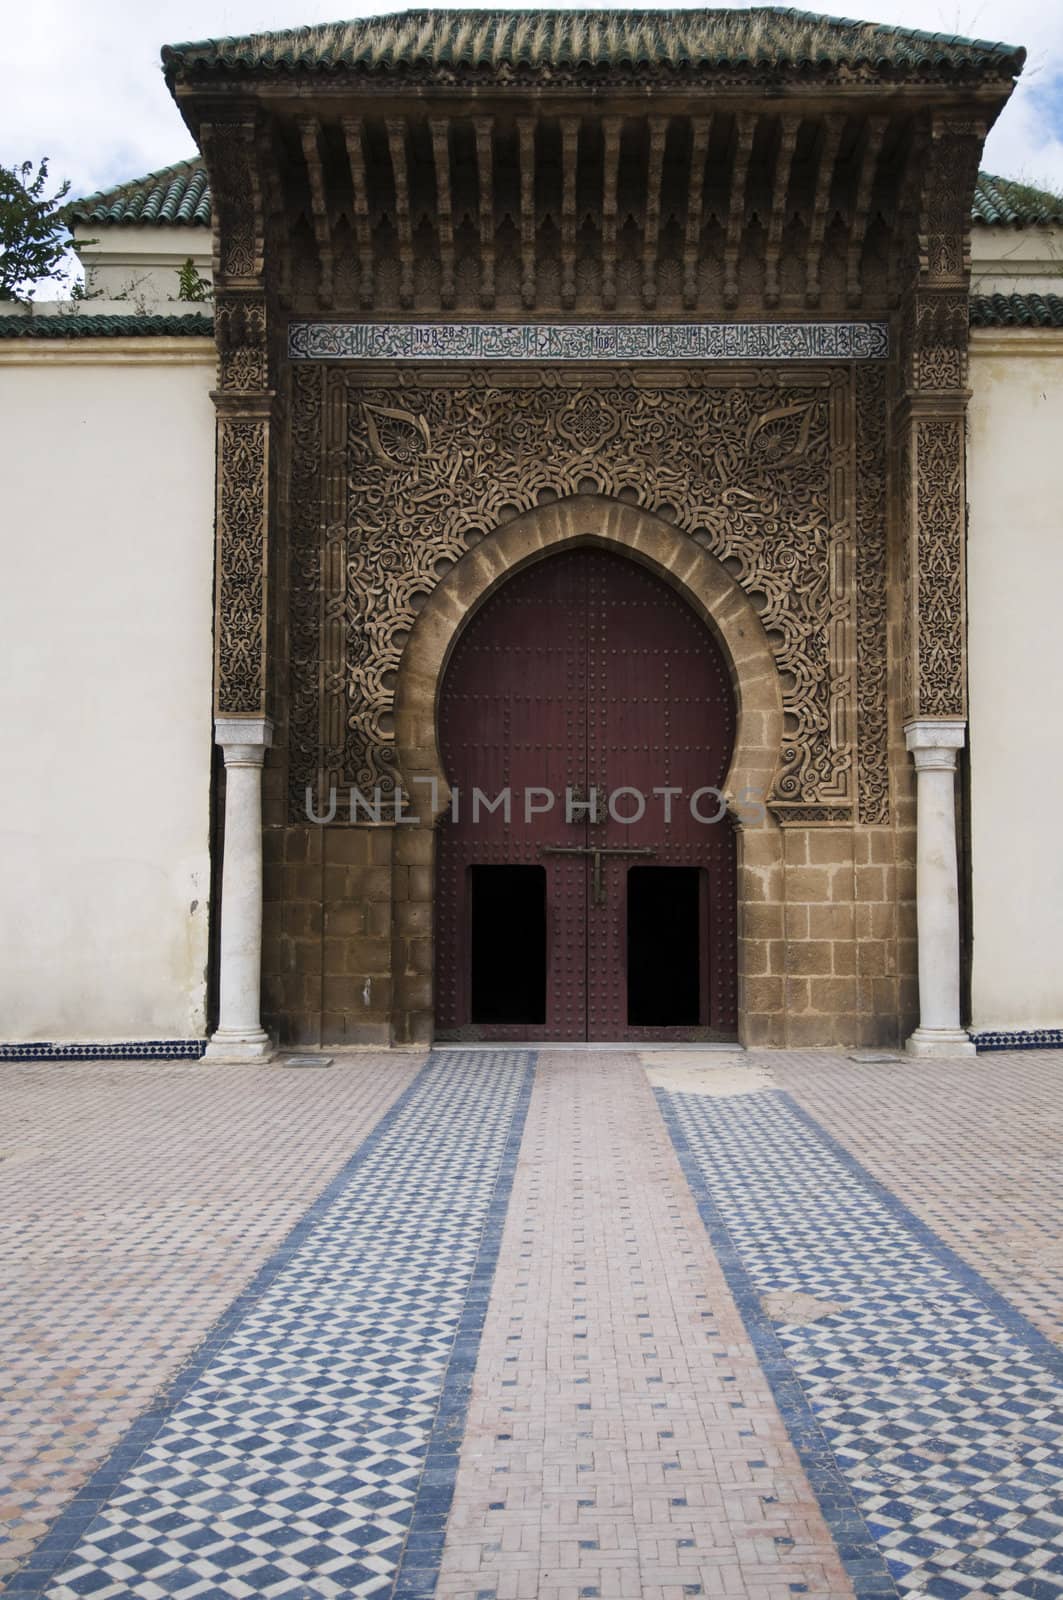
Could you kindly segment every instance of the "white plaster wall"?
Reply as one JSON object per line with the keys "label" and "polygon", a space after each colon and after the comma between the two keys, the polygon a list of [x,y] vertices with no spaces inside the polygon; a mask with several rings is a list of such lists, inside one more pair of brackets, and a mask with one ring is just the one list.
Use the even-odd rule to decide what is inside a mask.
{"label": "white plaster wall", "polygon": [[975,295],[1030,293],[1059,295],[1063,290],[1063,229],[1046,225],[1036,225],[1022,228],[976,225],[971,229],[971,293]]}
{"label": "white plaster wall", "polygon": [[4,776],[0,796],[0,1041],[163,1039],[203,1036],[208,921],[213,477],[212,361],[207,347],[193,366],[187,340],[178,365],[120,364],[117,350],[68,366],[52,340],[20,355],[7,344],[0,361],[0,572],[0,628],[4,659],[0,697]]}
{"label": "white plaster wall", "polygon": [[[191,258],[201,278],[209,282],[212,276],[212,235],[209,227],[136,225],[126,226],[113,225],[81,226],[74,232],[74,246],[85,268],[87,292],[94,297],[123,299],[130,313],[142,308],[154,311],[160,305],[176,311],[197,309],[197,304],[178,301],[179,273],[185,261]],[[91,299],[83,307],[90,312],[95,308]]]}
{"label": "white plaster wall", "polygon": [[1063,644],[1060,609],[1063,575],[1063,333],[987,330],[973,333],[968,461],[970,738],[974,939],[972,1005],[974,1027],[1012,1029],[1063,1026]]}

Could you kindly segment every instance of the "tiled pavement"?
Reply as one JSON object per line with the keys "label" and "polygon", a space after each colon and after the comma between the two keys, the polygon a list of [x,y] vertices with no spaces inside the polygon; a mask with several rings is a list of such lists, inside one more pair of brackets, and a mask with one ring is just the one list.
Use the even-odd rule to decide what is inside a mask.
{"label": "tiled pavement", "polygon": [[[803,1438],[802,1455],[834,1527],[846,1509],[838,1545],[855,1544],[857,1592],[889,1593],[890,1578],[902,1595],[1063,1597],[1063,1355],[945,1247],[785,1095],[776,1091],[722,1098],[697,1094],[662,1095],[663,1108],[705,1218],[794,1433]],[[862,1516],[870,1539],[852,1539],[853,1511]]]}
{"label": "tiled pavement", "polygon": [[522,1128],[531,1058],[514,1051],[437,1057],[402,1097],[261,1273],[233,1314],[200,1351],[168,1404],[135,1425],[118,1458],[90,1482],[83,1505],[75,1501],[8,1586],[10,1594],[47,1594],[56,1600],[178,1597],[339,1596],[391,1593],[403,1547],[414,1541],[425,1559],[438,1559],[452,1462],[440,1445],[437,1413],[444,1395],[459,1431],[491,1274],[480,1258],[499,1232]]}
{"label": "tiled pavement", "polygon": [[[861,1065],[820,1052],[742,1058],[657,1074],[659,1105],[634,1055],[543,1051],[533,1078],[517,1051],[440,1055],[410,1088],[418,1063],[380,1056],[323,1072],[159,1066],[4,1067],[0,1193],[9,1281],[0,1318],[0,1362],[16,1375],[0,1406],[0,1450],[12,1483],[0,1497],[17,1525],[8,1573],[66,1505],[32,1563],[9,1579],[9,1593],[149,1599],[374,1595],[469,1600],[607,1595],[870,1596],[1063,1596],[1062,1391],[1055,1352],[1022,1317],[1058,1334],[1063,1306],[1060,1252],[1063,1057],[1056,1052],[987,1056],[973,1063]],[[221,1317],[169,1403],[132,1422]]]}
{"label": "tiled pavement", "polygon": [[1063,1052],[1056,1050],[983,1054],[974,1059],[928,1063],[912,1060],[856,1065],[843,1055],[785,1052],[768,1058],[774,1084],[786,1090],[947,1243],[975,1267],[1047,1336],[1063,1341]]}
{"label": "tiled pavement", "polygon": [[150,1064],[0,1065],[0,1367],[0,1581],[28,1554],[54,1517],[112,1450],[160,1387],[176,1371],[417,1071],[421,1059],[367,1056],[339,1072]]}

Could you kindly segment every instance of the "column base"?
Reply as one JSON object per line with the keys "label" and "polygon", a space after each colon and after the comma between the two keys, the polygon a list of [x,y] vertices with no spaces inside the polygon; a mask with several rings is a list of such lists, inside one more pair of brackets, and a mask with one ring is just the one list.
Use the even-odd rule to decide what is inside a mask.
{"label": "column base", "polygon": [[913,1056],[927,1058],[972,1057],[977,1054],[976,1048],[965,1029],[937,1029],[920,1027],[906,1040],[906,1053]]}
{"label": "column base", "polygon": [[268,1062],[274,1057],[276,1050],[275,1042],[264,1031],[246,1032],[219,1028],[210,1039],[202,1060],[209,1063],[230,1064]]}

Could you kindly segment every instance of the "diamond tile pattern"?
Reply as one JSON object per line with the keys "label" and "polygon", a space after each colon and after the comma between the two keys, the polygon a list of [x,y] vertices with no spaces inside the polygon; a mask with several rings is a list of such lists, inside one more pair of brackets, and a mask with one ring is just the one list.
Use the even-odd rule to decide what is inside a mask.
{"label": "diamond tile pattern", "polygon": [[[145,1449],[136,1429],[94,1483],[114,1484],[96,1515],[70,1513],[11,1586],[12,1595],[44,1594],[54,1600],[180,1597],[184,1600],[362,1596],[391,1591],[402,1553],[469,1291],[487,1296],[476,1265],[486,1228],[499,1225],[497,1187],[524,1098],[531,1057],[516,1051],[436,1055],[349,1166],[304,1235],[281,1250],[286,1259],[187,1387]],[[69,1556],[54,1566],[65,1525]]]}
{"label": "diamond tile pattern", "polygon": [[1063,1361],[1056,1350],[857,1166],[782,1093],[763,1092],[723,1098],[687,1094],[661,1095],[753,1291],[746,1318],[766,1316],[760,1297],[770,1292],[798,1294],[842,1308],[801,1325],[780,1321],[774,1333],[901,1595],[960,1600],[970,1596],[1023,1596],[1043,1600],[1063,1595]]}

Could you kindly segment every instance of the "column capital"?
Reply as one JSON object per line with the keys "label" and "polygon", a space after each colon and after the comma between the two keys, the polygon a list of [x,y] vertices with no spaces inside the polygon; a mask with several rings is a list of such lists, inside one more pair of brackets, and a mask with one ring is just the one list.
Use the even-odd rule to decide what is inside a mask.
{"label": "column capital", "polygon": [[217,717],[215,721],[215,742],[224,749],[228,760],[228,752],[231,747],[238,759],[239,753],[249,754],[255,746],[263,751],[272,745],[274,723],[270,717]]}
{"label": "column capital", "polygon": [[966,721],[962,719],[917,719],[904,724],[906,748],[912,753],[917,770],[927,768],[954,769],[956,761],[956,752],[966,744]]}

